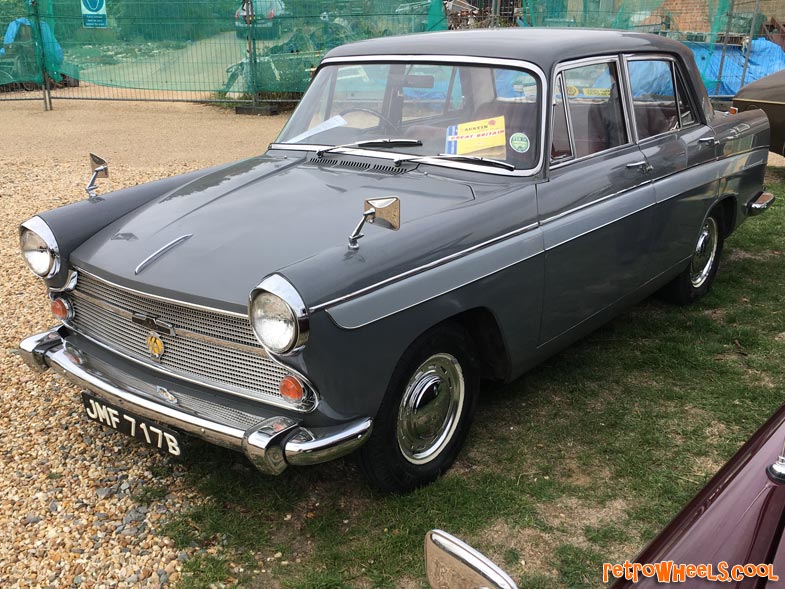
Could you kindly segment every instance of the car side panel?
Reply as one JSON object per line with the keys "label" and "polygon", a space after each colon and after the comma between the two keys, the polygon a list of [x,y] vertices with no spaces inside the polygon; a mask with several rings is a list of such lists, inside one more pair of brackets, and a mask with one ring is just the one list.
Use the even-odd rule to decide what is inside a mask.
{"label": "car side panel", "polygon": [[[399,296],[409,296],[408,289],[418,292],[421,280],[408,279],[380,290],[366,303],[362,298],[337,305],[312,317],[310,339],[320,344],[306,347],[301,359],[309,377],[330,406],[320,405],[320,412],[333,411],[337,415],[375,415],[396,364],[404,351],[418,336],[431,327],[466,311],[480,308],[490,310],[500,328],[511,363],[511,373],[519,375],[521,366],[532,358],[536,348],[542,301],[544,258],[542,252],[529,256],[525,251],[539,249],[540,237],[535,230],[523,240],[520,255],[522,260],[453,290],[369,323],[363,323],[369,316],[368,307],[387,306]],[[502,247],[499,252],[487,252],[488,264],[496,264],[502,252],[515,245],[511,243],[508,248]],[[341,327],[336,321],[360,324],[351,330]],[[453,266],[458,274],[463,271],[459,265]],[[454,262],[444,268],[448,273]],[[484,265],[472,264],[478,270]]]}
{"label": "car side panel", "polygon": [[643,161],[643,156],[635,145],[607,154],[601,154],[552,172],[550,182],[538,186],[538,198],[546,256],[546,275],[540,343],[544,344],[566,332],[640,287],[655,275],[649,266],[654,199],[651,183],[642,169],[634,166]]}
{"label": "car side panel", "polygon": [[653,266],[659,270],[664,270],[684,261],[691,256],[697,234],[708,212],[716,198],[719,184],[714,146],[709,142],[701,143],[700,139],[713,139],[714,135],[710,127],[698,125],[668,135],[663,140],[641,147],[653,168],[655,196],[657,203],[652,259]]}

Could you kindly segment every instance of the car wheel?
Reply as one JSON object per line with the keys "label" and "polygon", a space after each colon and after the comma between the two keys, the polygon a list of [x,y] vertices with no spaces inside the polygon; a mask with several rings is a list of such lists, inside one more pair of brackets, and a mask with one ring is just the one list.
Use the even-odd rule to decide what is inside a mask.
{"label": "car wheel", "polygon": [[690,304],[705,295],[709,290],[716,276],[724,243],[721,214],[720,210],[714,210],[705,220],[698,235],[690,262],[686,268],[670,283],[663,289],[662,293],[665,299],[676,304],[683,305]]}
{"label": "car wheel", "polygon": [[374,422],[374,429],[368,441],[359,451],[360,466],[372,484],[384,492],[405,493],[433,481],[449,468],[454,461],[468,433],[479,388],[479,374],[477,356],[474,346],[465,330],[456,325],[444,325],[433,329],[416,340],[399,361]]}

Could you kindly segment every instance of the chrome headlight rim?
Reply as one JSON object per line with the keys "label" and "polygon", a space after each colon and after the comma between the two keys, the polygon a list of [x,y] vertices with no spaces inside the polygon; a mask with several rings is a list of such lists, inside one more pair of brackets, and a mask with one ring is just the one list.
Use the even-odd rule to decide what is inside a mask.
{"label": "chrome headlight rim", "polygon": [[[23,257],[30,271],[36,276],[43,279],[49,279],[53,277],[60,271],[61,263],[60,251],[55,236],[46,222],[38,216],[35,216],[22,223],[19,227],[19,231],[20,249]],[[22,241],[23,237],[28,231],[41,239],[46,246],[50,257],[50,262],[46,273],[42,274],[34,270],[26,256],[25,251],[22,247]]]}
{"label": "chrome headlight rim", "polygon": [[[293,355],[300,352],[306,345],[309,335],[309,316],[307,308],[302,298],[292,284],[282,276],[277,274],[272,274],[264,279],[259,285],[252,290],[249,297],[248,316],[255,336],[268,353],[272,355],[284,356]],[[279,299],[287,306],[292,318],[294,331],[286,347],[280,348],[272,348],[264,341],[259,332],[253,314],[254,304],[258,297],[265,294],[270,295]]]}

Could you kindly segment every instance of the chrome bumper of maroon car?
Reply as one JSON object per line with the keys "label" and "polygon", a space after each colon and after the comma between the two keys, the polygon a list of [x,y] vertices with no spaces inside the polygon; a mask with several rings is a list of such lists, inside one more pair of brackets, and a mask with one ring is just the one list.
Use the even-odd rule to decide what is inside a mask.
{"label": "chrome bumper of maroon car", "polygon": [[221,421],[205,414],[197,415],[193,412],[140,395],[138,388],[130,385],[134,378],[119,371],[107,372],[105,367],[99,370],[94,367],[89,354],[66,343],[57,329],[27,337],[20,344],[21,356],[30,367],[41,372],[50,368],[63,375],[71,382],[90,391],[108,402],[206,441],[243,452],[260,471],[271,474],[279,474],[289,465],[311,465],[331,460],[350,453],[364,443],[372,430],[372,418],[363,418],[333,427],[307,428],[292,418],[282,416],[262,417],[258,423],[244,429]]}

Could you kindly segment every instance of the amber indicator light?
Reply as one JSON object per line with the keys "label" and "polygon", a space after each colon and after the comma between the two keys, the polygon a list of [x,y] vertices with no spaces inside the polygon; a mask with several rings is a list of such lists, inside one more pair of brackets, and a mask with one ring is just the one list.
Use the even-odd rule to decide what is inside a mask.
{"label": "amber indicator light", "polygon": [[299,380],[290,375],[282,379],[279,387],[281,395],[287,400],[291,402],[300,402],[303,398],[303,387]]}

